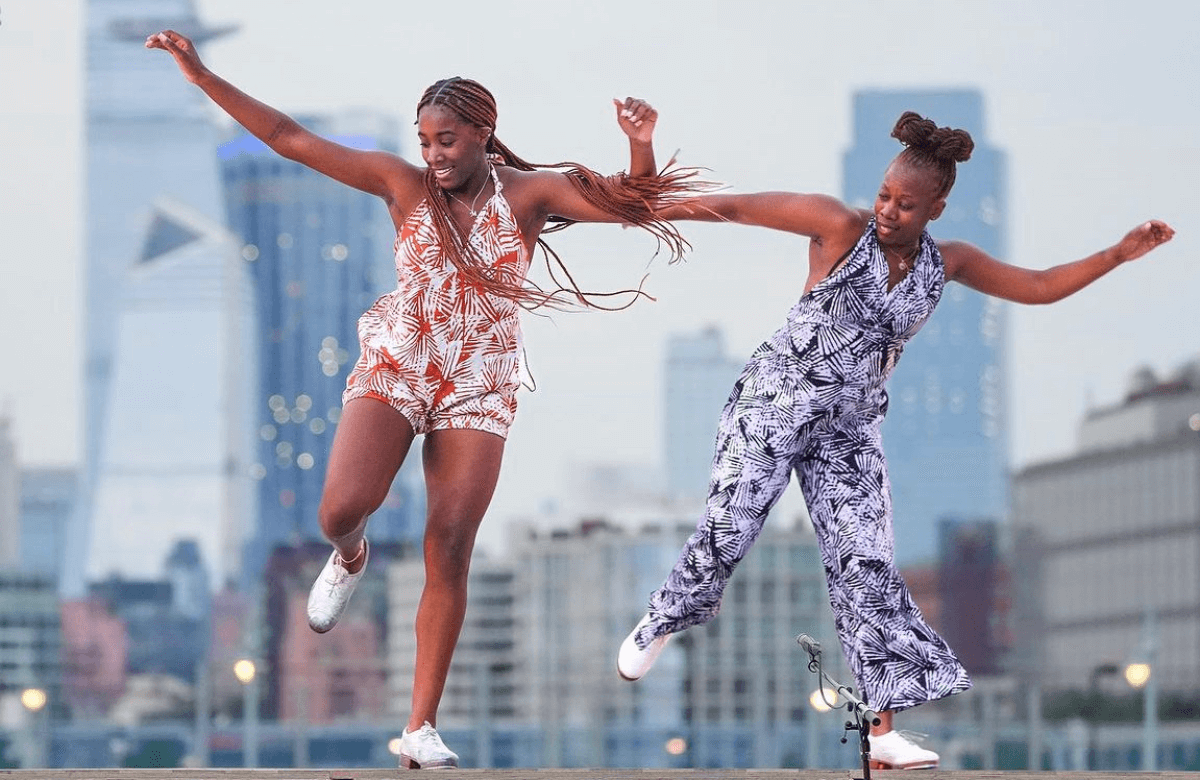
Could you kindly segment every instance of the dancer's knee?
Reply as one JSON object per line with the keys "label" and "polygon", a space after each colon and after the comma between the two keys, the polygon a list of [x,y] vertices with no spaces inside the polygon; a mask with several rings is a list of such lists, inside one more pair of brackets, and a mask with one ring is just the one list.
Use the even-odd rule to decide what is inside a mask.
{"label": "dancer's knee", "polygon": [[367,505],[359,498],[353,496],[339,497],[327,493],[322,498],[318,512],[318,521],[323,534],[331,543],[344,538],[360,530],[365,520],[376,507]]}
{"label": "dancer's knee", "polygon": [[435,579],[446,584],[465,584],[467,577],[475,540],[477,527],[475,523],[464,522],[442,522],[427,524],[424,543],[425,566],[427,580]]}

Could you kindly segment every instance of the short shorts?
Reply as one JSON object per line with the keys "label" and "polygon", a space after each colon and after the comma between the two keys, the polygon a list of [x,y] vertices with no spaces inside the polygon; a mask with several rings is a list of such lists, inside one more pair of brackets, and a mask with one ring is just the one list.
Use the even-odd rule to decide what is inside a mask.
{"label": "short shorts", "polygon": [[404,369],[386,350],[363,344],[361,356],[349,376],[343,396],[343,405],[356,398],[374,398],[388,404],[405,416],[417,435],[443,429],[464,429],[485,431],[506,438],[516,412],[516,392],[519,387],[519,360],[516,354],[473,355],[464,361],[453,364],[449,373],[432,363],[417,369]]}

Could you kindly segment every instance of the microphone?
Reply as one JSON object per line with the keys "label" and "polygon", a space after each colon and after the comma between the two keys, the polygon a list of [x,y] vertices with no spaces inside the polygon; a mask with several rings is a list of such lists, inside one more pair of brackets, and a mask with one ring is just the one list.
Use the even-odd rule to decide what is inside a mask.
{"label": "microphone", "polygon": [[807,652],[811,660],[817,660],[820,655],[821,651],[820,643],[809,635],[801,633],[796,639],[797,643]]}

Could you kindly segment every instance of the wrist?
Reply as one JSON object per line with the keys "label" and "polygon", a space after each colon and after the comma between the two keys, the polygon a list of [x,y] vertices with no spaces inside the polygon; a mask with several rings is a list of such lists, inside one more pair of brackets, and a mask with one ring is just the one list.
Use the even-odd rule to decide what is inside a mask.
{"label": "wrist", "polygon": [[206,67],[202,66],[188,79],[193,85],[201,88],[202,90],[207,88],[215,78],[215,74]]}

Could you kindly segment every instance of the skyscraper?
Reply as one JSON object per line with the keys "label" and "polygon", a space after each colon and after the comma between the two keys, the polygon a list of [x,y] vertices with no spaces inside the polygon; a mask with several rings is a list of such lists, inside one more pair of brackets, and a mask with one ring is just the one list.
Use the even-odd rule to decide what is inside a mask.
{"label": "skyscraper", "polygon": [[44,573],[21,571],[0,565],[0,699],[14,703],[22,690],[37,687],[46,693],[46,703],[55,719],[63,717],[66,712],[62,691],[63,683],[62,636],[59,603],[52,578]]}
{"label": "skyscraper", "polygon": [[[897,561],[902,564],[932,559],[936,552],[938,520],[944,516],[1004,518],[1007,507],[1008,440],[1005,401],[1005,306],[1000,302],[954,283],[947,285],[939,306],[920,334],[909,344],[889,386],[890,405],[883,435],[893,495]],[[943,215],[928,227],[936,239],[964,239],[996,257],[1005,258],[1006,197],[1004,155],[986,142],[982,94],[972,90],[920,91],[860,91],[854,98],[854,144],[844,157],[844,197],[853,207],[870,208],[887,165],[901,149],[889,132],[904,110],[914,110],[940,124],[968,130],[976,144],[971,160],[958,166],[957,180]]]}
{"label": "skyscraper", "polygon": [[78,476],[76,468],[60,467],[42,467],[21,469],[20,503],[20,521],[21,537],[19,566],[28,571],[42,572],[58,583],[61,577],[64,562],[63,555],[68,525],[76,502]]}
{"label": "skyscraper", "polygon": [[141,249],[123,278],[113,344],[115,348],[108,385],[110,392],[91,494],[91,537],[86,573],[92,580],[116,572],[137,578],[159,575],[161,564],[180,536],[195,537],[207,559],[228,576],[237,571],[240,524],[249,516],[247,415],[242,411],[249,394],[244,340],[250,299],[244,270],[231,237],[223,228],[180,204],[160,198],[149,205],[153,212]]}
{"label": "skyscraper", "polygon": [[[221,209],[215,156],[216,130],[206,118],[201,94],[179,76],[172,58],[143,48],[145,36],[170,25],[201,44],[224,32],[200,24],[192,0],[89,0],[87,4],[86,121],[87,221],[85,239],[83,464],[78,505],[67,540],[64,592],[82,595],[86,571],[95,570],[90,556],[115,541],[107,530],[126,526],[127,512],[153,517],[157,529],[179,523],[209,534],[203,541],[210,560],[231,565],[215,538],[226,521],[212,513],[235,505],[233,481],[240,466],[225,442],[213,442],[214,431],[224,431],[223,408],[229,397],[217,388],[236,383],[225,371],[223,351],[240,302],[234,270],[223,263],[219,224]],[[172,533],[161,550],[115,552],[100,564],[137,568],[138,560],[161,561]],[[175,516],[192,487],[205,494],[206,508],[187,518]],[[95,501],[107,491],[112,515],[100,516]],[[182,480],[168,487],[152,478],[170,472]],[[130,397],[115,387],[119,377],[141,394]],[[119,443],[131,457],[112,458],[108,448]],[[158,388],[156,380],[167,376],[174,387]],[[154,424],[169,420],[169,430],[154,432]],[[136,430],[142,442],[127,442],[125,437]],[[158,494],[142,502],[141,488]]]}
{"label": "skyscraper", "polygon": [[[260,573],[275,546],[322,539],[316,516],[333,436],[341,411],[341,396],[347,374],[358,356],[357,319],[382,292],[394,287],[393,224],[382,201],[279,156],[254,137],[242,131],[219,147],[230,226],[239,236],[241,255],[253,281],[257,386],[251,398],[258,452],[250,471],[257,482],[259,521],[246,549],[244,581],[252,582]],[[409,458],[383,507],[372,517],[369,536],[375,542],[415,540],[421,536],[424,514],[419,458]],[[354,148],[396,151],[397,125],[391,118],[363,112],[332,117],[300,117],[302,124],[340,143]]]}
{"label": "skyscraper", "polygon": [[713,454],[714,443],[719,417],[743,363],[727,355],[721,332],[713,326],[695,334],[674,334],[668,340],[665,373],[664,408],[665,434],[664,438],[668,494],[672,498],[700,502],[704,500]]}

